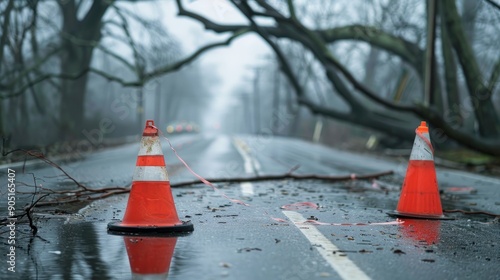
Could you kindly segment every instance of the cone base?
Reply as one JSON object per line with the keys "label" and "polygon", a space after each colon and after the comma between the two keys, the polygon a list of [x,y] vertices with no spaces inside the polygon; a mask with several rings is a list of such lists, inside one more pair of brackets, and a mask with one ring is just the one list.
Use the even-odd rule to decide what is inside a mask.
{"label": "cone base", "polygon": [[182,221],[181,220],[182,224],[169,226],[132,226],[122,225],[122,221],[118,222],[113,222],[108,224],[108,233],[116,235],[137,235],[160,236],[173,236],[186,235],[191,233],[194,229],[193,224],[189,221]]}
{"label": "cone base", "polygon": [[454,218],[452,217],[448,217],[443,215],[439,216],[435,216],[431,215],[420,214],[404,213],[396,211],[391,211],[386,213],[390,216],[397,217],[401,217],[421,219],[443,220],[454,220]]}

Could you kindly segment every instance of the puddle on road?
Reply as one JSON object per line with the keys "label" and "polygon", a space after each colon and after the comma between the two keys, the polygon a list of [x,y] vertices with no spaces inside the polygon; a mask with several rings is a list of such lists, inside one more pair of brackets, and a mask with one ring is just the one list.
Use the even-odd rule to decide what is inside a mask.
{"label": "puddle on road", "polygon": [[438,220],[410,219],[406,218],[402,218],[404,223],[399,228],[402,237],[418,245],[430,245],[439,243],[440,235],[441,222],[442,221]]}
{"label": "puddle on road", "polygon": [[129,260],[131,270],[134,278],[147,277],[154,277],[157,279],[167,278],[170,266],[177,240],[177,237],[135,237],[129,236],[123,238]]}
{"label": "puddle on road", "polygon": [[[264,196],[253,202],[257,209],[228,204],[224,198],[216,197],[206,188],[190,188],[174,190],[176,200],[185,210],[179,213],[192,215],[197,228],[192,236],[168,239],[145,237],[130,237],[107,235],[105,224],[113,218],[122,218],[125,201],[120,198],[110,202],[112,206],[89,207],[86,211],[80,211],[82,219],[92,219],[98,212],[100,219],[93,222],[78,220],[64,224],[62,219],[39,220],[39,236],[30,243],[26,232],[20,239],[18,268],[20,279],[37,279],[37,274],[42,279],[130,279],[141,274],[153,274],[162,279],[179,279],[194,278],[205,279],[209,275],[226,276],[229,270],[233,279],[242,270],[257,274],[255,267],[271,268],[262,256],[269,255],[269,247],[277,255],[289,257],[282,269],[289,269],[289,263],[299,263],[287,248],[287,237],[294,237],[295,232],[287,227],[274,228],[269,225],[268,217],[261,215],[259,207],[273,207],[269,214],[278,215],[284,209],[279,209],[279,204],[291,207],[320,206],[301,209],[304,213],[320,217],[321,221],[357,222],[386,220],[384,209],[395,210],[398,193],[374,191],[368,195],[362,192],[350,193],[332,184],[306,183],[299,182],[295,188],[291,183],[280,187],[273,183],[255,184],[255,191]],[[441,221],[409,220],[401,226],[391,227],[387,234],[379,234],[379,229],[345,227],[332,229],[324,227],[320,229],[336,242],[343,244],[342,250],[354,248],[359,254],[353,258],[389,253],[389,245],[398,245],[395,250],[404,250],[406,259],[418,257],[424,262],[430,262],[426,254],[432,250],[458,250],[475,254],[468,246],[466,250],[442,244],[441,240],[458,240],[455,236],[456,225],[461,223],[464,219],[456,221]],[[237,220],[270,236],[250,235],[250,231],[243,229],[237,235],[232,222]],[[323,268],[303,270],[306,264],[294,267],[293,273],[311,275]],[[226,219],[223,224],[210,225],[206,213],[218,219]],[[233,196],[239,189],[228,186],[224,191]],[[307,247],[300,253],[305,255],[311,249]],[[498,244],[491,240],[484,247]],[[277,270],[274,275],[290,272]],[[224,234],[224,242],[220,241],[220,233]],[[308,204],[296,201],[315,201]],[[491,260],[496,260],[495,256],[487,255]],[[187,207],[187,202],[197,206]],[[227,210],[227,215],[218,213]],[[246,212],[259,213],[253,216]],[[263,248],[261,252],[253,248]],[[469,232],[464,230],[462,236]]]}
{"label": "puddle on road", "polygon": [[26,239],[26,247],[19,246],[16,267],[18,279],[151,279],[181,279],[186,272],[197,266],[194,250],[190,249],[189,243],[184,239],[190,236],[176,237],[157,237],[121,236],[106,234],[106,224],[101,223],[83,222],[62,225],[60,220],[45,220],[44,228],[54,229],[45,233],[42,228],[38,235],[43,237],[29,241],[29,236],[23,235],[21,239]]}

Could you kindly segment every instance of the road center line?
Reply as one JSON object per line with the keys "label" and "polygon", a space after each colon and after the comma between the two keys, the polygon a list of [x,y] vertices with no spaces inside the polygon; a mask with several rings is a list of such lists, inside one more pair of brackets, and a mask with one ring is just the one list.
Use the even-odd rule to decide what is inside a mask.
{"label": "road center line", "polygon": [[[239,138],[235,138],[233,143],[236,149],[241,156],[244,162],[244,169],[246,174],[257,175],[259,170],[260,164],[253,158],[251,156],[247,150],[248,146]],[[242,196],[249,196],[249,197],[254,195],[254,191],[253,184],[249,182],[244,182],[240,184]]]}
{"label": "road center line", "polygon": [[242,157],[244,161],[244,168],[246,173],[249,174],[253,174],[258,175],[258,174],[260,170],[260,163],[253,157],[252,156],[250,152],[250,149],[246,143],[242,140],[238,138],[234,138],[234,139],[233,143],[239,153]]}
{"label": "road center line", "polygon": [[339,275],[343,279],[370,279],[359,267],[346,256],[341,256],[332,252],[340,250],[332,243],[313,225],[307,226],[301,225],[297,225],[297,223],[304,223],[306,220],[300,213],[292,211],[282,211],[290,220],[305,236],[309,241],[318,251],[321,255]]}

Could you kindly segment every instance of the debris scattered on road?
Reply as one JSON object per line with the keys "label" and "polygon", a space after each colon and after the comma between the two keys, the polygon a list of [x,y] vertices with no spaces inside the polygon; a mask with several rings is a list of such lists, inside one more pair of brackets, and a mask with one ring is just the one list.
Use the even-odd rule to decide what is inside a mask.
{"label": "debris scattered on road", "polygon": [[289,204],[281,206],[280,208],[286,210],[292,210],[309,209],[318,209],[319,207],[319,205],[315,203],[311,202],[296,202],[298,203]]}
{"label": "debris scattered on road", "polygon": [[477,190],[471,187],[451,187],[444,189],[444,193],[461,194],[476,194],[477,192]]}
{"label": "debris scattered on road", "polygon": [[369,223],[329,223],[321,222],[314,220],[307,220],[301,223],[296,223],[299,224],[303,224],[322,225],[341,226],[361,226],[380,225],[399,225],[404,223],[405,222],[399,219],[394,220],[396,221],[385,222]]}
{"label": "debris scattered on road", "polygon": [[288,221],[284,219],[272,217],[272,219],[278,222],[283,223],[288,223]]}
{"label": "debris scattered on road", "polygon": [[357,253],[357,251],[353,250],[336,250],[332,252],[334,253],[332,254],[341,253]]}
{"label": "debris scattered on road", "polygon": [[360,253],[373,253],[373,251],[364,249],[359,250]]}
{"label": "debris scattered on road", "polygon": [[258,251],[262,251],[262,249],[258,248],[252,248],[247,247],[243,248],[237,250],[238,253],[245,252]]}
{"label": "debris scattered on road", "polygon": [[403,254],[407,254],[406,253],[399,249],[396,249],[392,252],[399,255]]}

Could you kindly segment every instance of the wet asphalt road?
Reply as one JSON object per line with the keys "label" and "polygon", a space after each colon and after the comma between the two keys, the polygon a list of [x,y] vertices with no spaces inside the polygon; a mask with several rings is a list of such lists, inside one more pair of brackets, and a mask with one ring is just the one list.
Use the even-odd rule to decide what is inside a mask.
{"label": "wet asphalt road", "polygon": [[[335,150],[297,140],[269,137],[185,135],[171,138],[174,147],[195,171],[207,178],[251,176],[286,173],[295,168],[294,173],[338,175],[372,173],[394,169],[395,175],[384,177],[375,182],[357,180],[344,182],[299,181],[285,180],[237,184],[220,184],[219,188],[230,197],[246,201],[248,207],[232,203],[203,184],[173,189],[178,215],[184,220],[191,220],[196,230],[188,236],[166,239],[114,236],[106,233],[106,223],[123,217],[128,195],[117,196],[95,202],[73,215],[51,211],[51,215],[36,215],[39,228],[38,238],[30,238],[26,224],[18,225],[16,273],[7,272],[6,262],[2,261],[0,279],[127,279],[144,277],[132,272],[129,260],[157,256],[147,262],[163,261],[163,268],[168,271],[168,279],[363,279],[497,279],[500,272],[500,223],[489,216],[448,214],[457,219],[444,221],[406,220],[400,225],[366,225],[396,221],[385,213],[395,209],[408,160],[392,161]],[[500,213],[500,179],[438,168],[438,175],[444,209],[479,210]],[[63,166],[66,171],[90,187],[123,186],[130,184],[138,151],[138,143],[101,151]],[[71,184],[52,168],[34,166],[27,169],[47,188],[71,188]],[[195,179],[175,157],[166,142],[162,142],[171,184]],[[361,223],[365,225],[322,225],[299,224],[308,218],[327,223]],[[320,205],[320,209],[283,207],[298,202],[312,202]],[[34,176],[20,173],[21,167],[12,166],[17,172],[17,181],[30,184]],[[127,244],[138,249],[147,256],[131,254],[126,249]],[[475,192],[456,192],[457,188],[474,188]],[[31,197],[18,193],[19,203]],[[0,236],[6,244],[6,231]],[[6,181],[3,169],[1,180]],[[1,250],[8,252],[5,243]]]}

